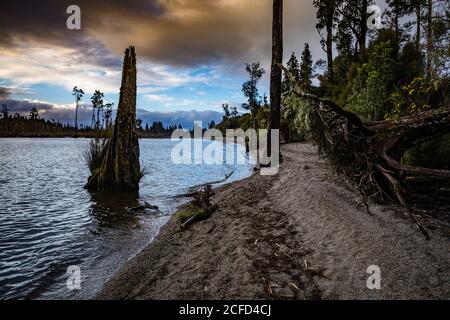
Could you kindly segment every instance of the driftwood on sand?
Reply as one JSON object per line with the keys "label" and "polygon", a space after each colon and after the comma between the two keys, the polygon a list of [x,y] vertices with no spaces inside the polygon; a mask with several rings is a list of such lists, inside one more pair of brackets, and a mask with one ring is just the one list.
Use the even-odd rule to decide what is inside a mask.
{"label": "driftwood on sand", "polygon": [[138,212],[148,210],[157,211],[155,212],[160,212],[160,210],[158,206],[152,205],[146,202],[144,202],[144,204],[137,206],[125,209],[129,212]]}
{"label": "driftwood on sand", "polygon": [[180,228],[183,229],[192,224],[196,222],[208,219],[218,208],[217,204],[212,204],[211,199],[214,194],[214,192],[211,185],[207,185],[203,190],[195,192],[193,197],[193,201],[180,213],[181,223]]}
{"label": "driftwood on sand", "polygon": [[129,47],[125,52],[123,68],[122,81],[118,111],[115,123],[112,137],[108,142],[106,146],[106,152],[101,166],[93,171],[91,176],[88,180],[86,188],[94,191],[133,191],[138,190],[140,180],[142,176],[139,160],[139,146],[138,137],[135,131],[136,125],[136,57],[134,47]]}
{"label": "driftwood on sand", "polygon": [[342,108],[332,101],[320,98],[311,94],[304,93],[298,83],[285,67],[281,66],[294,85],[296,94],[302,99],[309,102],[311,109],[309,113],[312,137],[337,171],[351,180],[359,189],[363,197],[368,210],[367,200],[372,197],[400,204],[406,209],[407,214],[427,238],[427,233],[417,220],[418,213],[413,207],[422,203],[425,196],[430,196],[434,191],[437,183],[448,182],[450,178],[450,171],[432,169],[406,165],[401,162],[405,152],[415,146],[450,132],[450,105],[446,108],[431,110],[393,120],[370,123],[364,123],[357,115]]}
{"label": "driftwood on sand", "polygon": [[229,172],[231,173],[226,174],[226,176],[224,178],[220,180],[212,181],[202,184],[191,187],[187,193],[176,196],[178,198],[190,198],[194,197],[197,192],[200,191],[206,187],[210,185],[215,185],[219,184],[224,183],[234,174],[234,171]]}

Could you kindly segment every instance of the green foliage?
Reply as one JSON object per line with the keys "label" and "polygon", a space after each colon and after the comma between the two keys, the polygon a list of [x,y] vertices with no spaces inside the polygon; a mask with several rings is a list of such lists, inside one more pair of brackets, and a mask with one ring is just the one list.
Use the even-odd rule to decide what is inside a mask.
{"label": "green foliage", "polygon": [[399,89],[392,94],[392,99],[394,107],[393,114],[385,116],[388,118],[396,118],[412,114],[426,110],[431,108],[430,103],[431,98],[434,92],[434,88],[428,81],[423,78],[416,78],[409,84]]}
{"label": "green foliage", "polygon": [[284,107],[282,111],[282,128],[283,134],[287,142],[302,141],[310,137],[310,121],[309,114],[310,116],[311,107],[306,101],[301,99],[293,93],[288,93],[283,96],[283,105]]}
{"label": "green foliage", "polygon": [[103,138],[96,138],[90,139],[84,144],[83,156],[90,171],[92,173],[97,170],[101,167],[107,150],[107,146],[109,139]]}
{"label": "green foliage", "polygon": [[350,26],[347,20],[344,19],[339,22],[336,37],[335,35],[336,48],[340,56],[347,57],[353,56],[354,52],[354,50],[352,46],[353,42],[352,32],[350,28]]}
{"label": "green foliage", "polygon": [[81,101],[81,99],[84,95],[85,94],[83,90],[82,89],[77,87],[76,85],[73,89],[72,94],[74,97],[76,101],[77,102]]}
{"label": "green foliage", "polygon": [[192,219],[192,220],[199,221],[207,219],[217,210],[218,206],[211,203],[211,197],[215,194],[211,186],[212,185],[208,185],[202,190],[194,193],[192,204],[188,205],[186,209],[180,212],[179,216],[182,223],[184,223]]}
{"label": "green foliage", "polygon": [[34,107],[31,108],[29,118],[31,120],[37,120],[39,118],[39,114],[37,109],[35,105]]}
{"label": "green foliage", "polygon": [[206,214],[205,210],[197,208],[193,205],[189,205],[186,209],[179,213],[180,221],[183,223],[194,217],[199,220],[203,220],[209,218],[211,214]]}
{"label": "green foliage", "polygon": [[445,135],[445,136],[437,138],[429,142],[424,143],[413,148],[407,151],[405,155],[402,160],[404,164],[416,166],[426,167],[436,169],[450,170],[450,135]]}
{"label": "green foliage", "polygon": [[[182,129],[181,126],[173,125],[166,127],[164,126],[163,122],[159,121],[154,121],[150,126],[147,122],[143,128],[142,126],[142,122],[137,118],[137,127],[135,130],[138,136],[142,138],[164,138],[171,137],[174,131],[178,129]],[[114,127],[112,127],[108,130],[110,130]]]}
{"label": "green foliage", "polygon": [[416,47],[415,43],[411,42],[407,42],[404,46],[401,52],[399,60],[399,67],[397,70],[397,77],[399,80],[399,85],[403,85],[412,82],[415,78],[419,78],[423,76],[424,65],[424,61],[422,52]]}
{"label": "green foliage", "polygon": [[382,120],[389,110],[386,109],[386,103],[392,91],[392,84],[394,79],[394,75],[393,71],[395,67],[395,62],[392,58],[393,49],[390,42],[382,42],[374,46],[369,55],[368,62],[363,64],[358,70],[358,73],[353,82],[352,94],[349,99],[347,106],[348,109],[358,114],[367,120]]}
{"label": "green foliage", "polygon": [[[414,0],[406,1],[388,0],[384,14],[385,28],[372,33],[374,37],[366,48],[364,29],[368,17],[365,16],[364,3],[370,5],[373,1],[338,1],[340,5],[333,22],[334,45],[338,54],[333,61],[333,84],[328,78],[329,70],[321,68],[325,73],[319,76],[320,86],[315,92],[321,97],[326,97],[358,115],[366,121],[378,121],[412,115],[425,110],[450,106],[450,52],[449,23],[450,11],[447,4],[449,0]],[[450,135],[420,145],[408,151],[403,161],[408,164],[434,168],[449,169],[450,154]],[[321,119],[314,119],[314,112],[308,112],[308,108],[294,98],[284,93],[283,98],[284,109],[282,116],[287,136],[293,128],[307,134],[310,130],[310,124]],[[317,1],[313,2],[320,11],[316,27],[321,30],[326,26],[326,9],[329,1]],[[428,16],[430,2],[432,6],[432,15]],[[427,58],[430,70],[425,67],[425,58]],[[322,36],[322,46],[326,39]],[[409,22],[404,21],[407,15]]]}
{"label": "green foliage", "polygon": [[394,108],[392,112],[386,115],[386,118],[391,119],[409,115],[427,110],[446,106],[449,98],[449,89],[450,79],[443,79],[439,81],[430,82],[427,79],[421,78],[416,78],[410,83],[397,89],[391,96]]}
{"label": "green foliage", "polygon": [[[104,94],[98,90],[97,89],[91,98],[91,100],[93,107],[93,114],[91,127],[95,125],[96,129],[100,128],[100,113],[104,108],[104,104],[103,97],[104,99]],[[95,110],[97,110],[97,118],[95,118]]]}
{"label": "green foliage", "polygon": [[8,108],[6,104],[2,104],[2,109],[1,111],[2,117],[5,121],[6,120],[9,118],[9,112]]}
{"label": "green foliage", "polygon": [[450,77],[450,8],[447,0],[435,0],[436,3],[433,7],[433,17],[431,23],[431,51],[428,53],[430,58],[432,79],[436,80],[440,78],[446,78]]}
{"label": "green foliage", "polygon": [[112,109],[114,105],[114,103],[108,103],[104,105],[104,114],[103,118],[105,121],[105,128],[110,128],[112,125]]}
{"label": "green foliage", "polygon": [[[298,60],[294,52],[293,52],[287,64],[287,68],[297,81],[300,81],[300,65]],[[291,90],[292,87],[289,79],[288,79],[285,74],[282,85],[282,92],[285,93]]]}
{"label": "green foliage", "polygon": [[[244,83],[242,87],[242,91],[244,95],[248,100],[247,102],[242,105],[243,108],[250,111],[254,121],[259,108],[261,105],[261,100],[259,94],[258,88],[258,84],[262,77],[265,73],[265,69],[261,68],[259,61],[258,63],[246,64],[246,70],[249,76],[249,80]],[[254,126],[256,125],[254,122]]]}
{"label": "green foliage", "polygon": [[[224,115],[222,121],[219,125],[215,125],[214,128],[221,130],[224,134],[226,129],[235,129],[239,128],[239,122],[242,117],[239,117],[239,113],[237,107],[231,107],[227,104],[223,104],[222,106],[224,113]],[[251,121],[249,118],[249,126],[251,125]]]}

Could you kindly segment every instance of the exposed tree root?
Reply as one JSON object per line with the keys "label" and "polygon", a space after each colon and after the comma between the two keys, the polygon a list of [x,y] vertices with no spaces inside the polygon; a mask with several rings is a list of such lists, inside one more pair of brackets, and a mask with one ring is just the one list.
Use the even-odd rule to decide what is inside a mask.
{"label": "exposed tree root", "polygon": [[400,204],[406,211],[411,220],[425,236],[429,240],[429,235],[416,218],[417,214],[411,206],[420,204],[418,195],[419,191],[415,189],[414,180],[428,181],[430,187],[426,192],[433,192],[433,182],[450,180],[450,171],[404,165],[400,162],[406,151],[422,143],[446,134],[450,132],[450,107],[432,110],[394,120],[366,124],[355,114],[345,110],[332,101],[323,99],[311,94],[304,93],[285,67],[281,66],[294,85],[295,91],[300,98],[308,101],[311,107],[309,113],[312,138],[318,144],[320,151],[327,156],[338,173],[342,174],[352,181],[359,189],[369,213],[368,199],[375,198],[379,200]]}

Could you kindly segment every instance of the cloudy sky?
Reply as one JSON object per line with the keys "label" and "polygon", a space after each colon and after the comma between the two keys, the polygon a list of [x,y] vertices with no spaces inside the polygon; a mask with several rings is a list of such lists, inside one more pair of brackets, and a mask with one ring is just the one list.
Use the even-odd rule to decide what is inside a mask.
{"label": "cloudy sky", "polygon": [[[123,53],[125,48],[130,45],[136,46],[138,58],[138,107],[141,116],[147,120],[161,117],[168,119],[176,112],[183,112],[181,118],[202,117],[202,111],[209,117],[220,117],[221,104],[240,105],[244,100],[240,89],[245,78],[244,67],[245,62],[261,61],[266,70],[270,71],[272,0],[115,0],[101,1],[75,0],[1,1],[0,8],[0,103],[6,103],[12,112],[27,112],[32,105],[37,105],[42,117],[67,122],[73,122],[74,106],[71,90],[76,85],[86,92],[83,102],[87,104],[81,111],[81,118],[87,121],[89,117],[89,102],[93,92],[98,89],[105,93],[106,100],[117,104]],[[315,27],[315,10],[312,5],[312,0],[285,0],[285,59],[295,50],[299,57],[305,41],[310,43],[315,60],[324,56]],[[82,21],[81,30],[67,30],[67,6],[77,4],[81,9]],[[260,87],[261,93],[268,92],[268,74]]]}

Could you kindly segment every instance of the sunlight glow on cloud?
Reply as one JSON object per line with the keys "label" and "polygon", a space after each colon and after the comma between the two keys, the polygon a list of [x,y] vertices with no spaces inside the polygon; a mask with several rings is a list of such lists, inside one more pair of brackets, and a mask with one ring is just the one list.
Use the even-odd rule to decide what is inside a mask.
{"label": "sunlight glow on cloud", "polygon": [[[260,61],[266,72],[270,70],[272,0],[133,0],[123,1],[109,0],[107,4],[85,0],[76,1],[82,11],[82,30],[78,32],[68,31],[65,25],[67,3],[63,1],[41,0],[38,7],[31,1],[2,2],[0,25],[0,82],[5,81],[1,87],[14,89],[7,92],[11,99],[35,99],[70,105],[72,101],[71,90],[76,85],[86,92],[83,102],[89,103],[89,98],[96,89],[104,92],[108,100],[116,100],[120,89],[123,50],[131,44],[136,46],[138,58],[138,106],[143,109],[164,111],[195,110],[221,110],[222,101],[239,106],[243,101],[241,87],[247,76],[244,70],[245,62]],[[310,42],[316,59],[323,55],[315,28],[315,12],[311,1],[285,0],[285,58],[295,51],[299,57],[305,41]],[[261,83],[261,94],[268,92],[268,72]],[[24,20],[28,23],[16,23]]]}
{"label": "sunlight glow on cloud", "polygon": [[[0,55],[0,78],[7,79],[16,86],[27,86],[44,83],[63,87],[70,91],[74,86],[80,86],[87,92],[93,92],[97,90],[107,93],[118,93],[120,88],[121,67],[117,68],[102,66],[87,62],[80,61],[76,58],[78,53],[75,49],[45,45],[44,46],[34,42],[28,42],[25,48],[14,48],[9,52]],[[139,63],[138,85],[143,93],[160,91],[168,88],[197,83],[207,83],[208,79],[205,75],[196,76],[190,75],[189,72],[169,71],[168,67],[147,63]]]}
{"label": "sunlight glow on cloud", "polygon": [[75,49],[45,45],[42,45],[35,42],[28,42],[25,48],[13,48],[9,54],[4,54],[0,55],[0,78],[5,78],[15,85],[22,86],[28,86],[43,83],[64,87],[70,90],[75,86],[82,84],[86,91],[92,92],[97,89],[103,90],[105,92],[117,92],[120,81],[120,70],[107,69],[103,66],[96,65],[86,62],[78,62],[76,58],[77,52]]}

